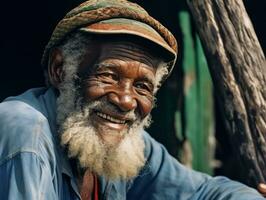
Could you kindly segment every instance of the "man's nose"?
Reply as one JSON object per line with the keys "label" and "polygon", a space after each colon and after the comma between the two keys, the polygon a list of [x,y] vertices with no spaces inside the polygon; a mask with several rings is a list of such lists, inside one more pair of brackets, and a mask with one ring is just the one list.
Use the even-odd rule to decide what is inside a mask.
{"label": "man's nose", "polygon": [[119,91],[121,92],[112,92],[108,94],[108,100],[112,103],[119,107],[120,110],[123,111],[129,111],[134,110],[137,106],[137,102],[136,100],[131,93],[127,92],[123,92]]}

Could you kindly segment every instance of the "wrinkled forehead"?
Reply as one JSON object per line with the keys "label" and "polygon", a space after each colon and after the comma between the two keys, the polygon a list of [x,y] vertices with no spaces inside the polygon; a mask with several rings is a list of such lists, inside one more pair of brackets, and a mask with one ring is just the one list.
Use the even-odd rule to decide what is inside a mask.
{"label": "wrinkled forehead", "polygon": [[115,41],[108,41],[104,43],[101,44],[101,53],[99,57],[99,61],[103,59],[117,59],[134,61],[145,64],[146,65],[150,67],[156,68],[157,66],[161,61],[161,59],[150,49],[148,47],[142,46],[136,42],[124,40],[119,40]]}
{"label": "wrinkled forehead", "polygon": [[135,61],[138,63],[145,65],[154,69],[155,71],[158,66],[164,60],[155,52],[153,47],[148,44],[143,42],[140,40],[133,40],[132,38],[124,37],[101,37],[97,36],[90,38],[91,42],[87,45],[85,54],[81,61],[81,66],[80,70],[82,71],[89,66],[92,67],[89,71],[93,70],[93,65],[98,64],[106,60],[111,59],[126,61]]}

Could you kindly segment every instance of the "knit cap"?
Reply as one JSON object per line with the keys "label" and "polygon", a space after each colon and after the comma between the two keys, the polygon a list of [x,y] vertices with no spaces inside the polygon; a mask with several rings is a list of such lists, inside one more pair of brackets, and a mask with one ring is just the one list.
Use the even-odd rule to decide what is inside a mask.
{"label": "knit cap", "polygon": [[124,34],[136,36],[151,42],[164,51],[167,56],[168,68],[169,74],[173,69],[177,57],[177,44],[176,40],[169,30],[166,28],[159,22],[148,14],[143,8],[136,4],[125,0],[90,0],[81,4],[69,12],[57,25],[53,32],[49,42],[45,48],[42,59],[42,63],[43,67],[46,67],[49,53],[52,48],[58,45],[71,33],[78,31],[87,32],[93,34],[104,34],[109,35],[114,34]]}

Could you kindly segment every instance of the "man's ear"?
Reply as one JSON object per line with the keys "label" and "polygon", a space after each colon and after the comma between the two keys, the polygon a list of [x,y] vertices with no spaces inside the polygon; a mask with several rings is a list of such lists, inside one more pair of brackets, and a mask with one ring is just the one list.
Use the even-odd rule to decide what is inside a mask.
{"label": "man's ear", "polygon": [[63,80],[63,56],[61,50],[57,48],[54,48],[51,52],[49,56],[48,70],[48,74],[51,85],[58,89],[58,88],[60,84]]}

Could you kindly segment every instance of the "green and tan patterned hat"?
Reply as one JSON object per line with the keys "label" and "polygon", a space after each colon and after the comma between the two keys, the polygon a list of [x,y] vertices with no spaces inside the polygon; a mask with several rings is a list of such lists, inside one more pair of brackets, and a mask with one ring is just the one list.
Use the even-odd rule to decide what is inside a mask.
{"label": "green and tan patterned hat", "polygon": [[45,67],[47,63],[48,56],[51,49],[56,46],[69,34],[75,31],[83,31],[95,34],[125,34],[132,35],[146,39],[165,51],[169,64],[169,72],[171,72],[177,57],[177,44],[176,40],[169,30],[148,14],[143,8],[136,4],[125,0],[90,0],[83,3],[69,12],[57,25],[45,49],[42,59],[42,65]]}

